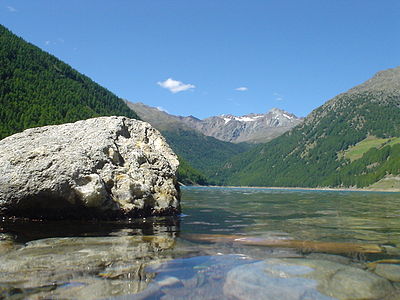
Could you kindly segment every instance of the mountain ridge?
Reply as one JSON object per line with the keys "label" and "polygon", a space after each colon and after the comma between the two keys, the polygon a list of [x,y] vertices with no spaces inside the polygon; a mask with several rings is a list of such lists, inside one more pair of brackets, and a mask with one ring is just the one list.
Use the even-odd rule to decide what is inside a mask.
{"label": "mountain ridge", "polygon": [[201,120],[193,116],[177,116],[169,114],[157,108],[148,106],[140,102],[135,103],[127,102],[128,106],[138,113],[142,119],[146,120],[155,125],[161,127],[181,126],[186,129],[190,128],[202,133],[202,134],[216,138],[222,141],[237,143],[245,142],[254,143],[266,142],[282,134],[293,127],[301,123],[304,118],[298,118],[293,114],[278,108],[274,108],[264,114],[254,113],[241,116],[236,116],[228,114],[224,114],[219,116],[212,116]]}

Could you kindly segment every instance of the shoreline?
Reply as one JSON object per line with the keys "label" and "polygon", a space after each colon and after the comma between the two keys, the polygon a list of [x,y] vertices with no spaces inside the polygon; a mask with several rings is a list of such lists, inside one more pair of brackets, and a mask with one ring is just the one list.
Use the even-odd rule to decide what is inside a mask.
{"label": "shoreline", "polygon": [[244,189],[256,189],[279,190],[293,190],[316,191],[335,191],[340,192],[338,191],[347,192],[378,192],[399,193],[400,189],[379,189],[357,188],[341,188],[321,187],[317,188],[305,187],[274,187],[252,186],[219,186],[211,185],[209,186],[196,185],[186,186],[187,187],[202,187],[221,188]]}

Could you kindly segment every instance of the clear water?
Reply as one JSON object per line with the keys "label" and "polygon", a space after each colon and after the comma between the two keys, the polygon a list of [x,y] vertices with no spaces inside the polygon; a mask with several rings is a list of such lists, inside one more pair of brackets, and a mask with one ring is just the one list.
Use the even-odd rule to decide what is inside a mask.
{"label": "clear water", "polygon": [[193,187],[184,190],[182,205],[186,216],[182,218],[181,227],[181,233],[205,233],[242,234],[252,236],[281,235],[295,239],[320,241],[400,244],[400,193],[336,191],[294,190],[230,188],[213,188]]}
{"label": "clear water", "polygon": [[[182,215],[175,218],[153,218],[115,222],[36,222],[4,220],[0,225],[0,297],[41,299],[46,298],[87,298],[148,299],[252,299],[251,294],[233,296],[227,292],[226,283],[228,271],[244,265],[253,266],[255,262],[279,258],[314,259],[318,256],[330,260],[347,260],[350,265],[362,266],[375,261],[389,259],[393,262],[400,258],[400,193],[350,192],[302,190],[230,188],[185,187],[182,191]],[[343,243],[377,246],[381,251],[338,250]],[[336,299],[319,288],[307,292],[313,293],[311,299]],[[298,246],[304,241],[310,241],[318,248]],[[280,241],[298,241],[296,245],[284,246]],[[242,241],[255,241],[255,245],[248,245]],[[265,242],[276,241],[277,247]],[[316,250],[327,242],[327,247]],[[397,283],[389,282],[395,289]]]}

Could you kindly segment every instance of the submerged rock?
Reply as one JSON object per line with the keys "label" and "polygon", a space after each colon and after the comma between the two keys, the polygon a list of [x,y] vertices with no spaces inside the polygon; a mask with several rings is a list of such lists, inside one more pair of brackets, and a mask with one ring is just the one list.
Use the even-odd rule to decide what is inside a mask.
{"label": "submerged rock", "polygon": [[375,273],[392,281],[396,282],[400,282],[400,265],[396,264],[387,264],[383,263],[381,264],[377,264],[376,268],[375,269]]}
{"label": "submerged rock", "polygon": [[0,299],[7,298],[24,299],[30,297],[30,299],[95,299],[128,294],[135,294],[145,289],[154,277],[154,273],[145,271],[147,266],[163,262],[171,259],[175,240],[173,236],[166,234],[162,236],[137,236],[103,237],[52,238],[32,241],[17,250],[9,252],[1,256],[0,273]]}
{"label": "submerged rock", "polygon": [[179,212],[179,190],[175,174],[179,164],[176,156],[169,147],[160,133],[147,123],[122,117],[100,117],[73,123],[29,129],[6,138],[0,141],[0,210],[2,214],[26,217],[55,218],[110,217],[153,215]]}
{"label": "submerged rock", "polygon": [[235,297],[239,299],[308,299],[355,299],[396,299],[397,291],[393,287],[389,281],[372,273],[352,266],[326,260],[312,259],[268,259],[264,261],[250,264],[232,269],[228,274],[224,287],[224,291],[227,296]]}
{"label": "submerged rock", "polygon": [[[16,245],[15,245],[11,236],[6,234],[0,233],[0,256],[15,249],[16,249]],[[0,228],[1,230],[1,226]]]}
{"label": "submerged rock", "polygon": [[371,272],[359,268],[330,261],[320,260],[289,260],[284,260],[290,264],[307,266],[312,268],[314,271],[306,276],[314,279],[319,282],[318,288],[324,293],[330,296],[340,299],[382,299],[393,294],[394,290],[390,282],[383,278],[378,276]]}
{"label": "submerged rock", "polygon": [[[225,255],[207,256],[209,255],[175,259],[156,265],[152,265],[147,268],[147,271],[156,274],[154,279],[145,290],[136,295],[128,295],[124,297],[120,297],[115,299],[152,299],[175,300],[198,299],[216,299],[227,300],[238,299],[235,297],[226,297],[223,292],[223,286],[226,275],[231,269],[239,265],[247,264],[255,261],[243,255]],[[263,299],[254,296],[252,299]]]}
{"label": "submerged rock", "polygon": [[299,300],[304,299],[327,300],[332,300],[336,299],[320,293],[317,289],[318,282],[315,280],[304,278],[303,275],[313,272],[311,268],[304,266],[288,265],[277,259],[272,259],[245,265],[237,267],[228,272],[224,286],[224,294],[229,298],[244,300],[259,299],[273,300],[277,299],[284,300]]}

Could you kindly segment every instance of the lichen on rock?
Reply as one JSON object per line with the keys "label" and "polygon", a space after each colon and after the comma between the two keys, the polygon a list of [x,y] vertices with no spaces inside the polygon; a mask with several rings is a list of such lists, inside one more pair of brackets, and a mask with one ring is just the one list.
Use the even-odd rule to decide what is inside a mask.
{"label": "lichen on rock", "polygon": [[0,141],[0,210],[2,214],[26,217],[55,218],[54,219],[91,217],[110,218],[167,214],[179,212],[180,193],[175,174],[179,164],[177,158],[159,132],[147,123],[123,117],[100,117],[72,123],[29,129],[6,138]]}

